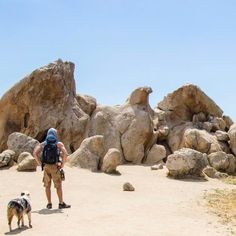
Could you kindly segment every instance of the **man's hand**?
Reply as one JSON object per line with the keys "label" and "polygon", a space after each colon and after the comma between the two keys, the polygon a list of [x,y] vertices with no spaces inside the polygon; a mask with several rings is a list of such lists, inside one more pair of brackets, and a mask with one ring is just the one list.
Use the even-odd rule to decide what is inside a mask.
{"label": "man's hand", "polygon": [[60,169],[64,167],[64,163],[62,162],[58,162],[57,165],[58,168]]}
{"label": "man's hand", "polygon": [[40,144],[36,146],[33,152],[33,155],[36,161],[39,166],[42,165],[41,161],[39,157],[40,153],[42,150],[42,145]]}

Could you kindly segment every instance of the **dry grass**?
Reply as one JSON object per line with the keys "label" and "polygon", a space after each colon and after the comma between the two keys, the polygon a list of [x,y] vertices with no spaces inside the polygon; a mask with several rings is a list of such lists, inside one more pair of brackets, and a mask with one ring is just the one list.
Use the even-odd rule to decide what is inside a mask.
{"label": "dry grass", "polygon": [[[215,214],[219,217],[221,222],[224,224],[228,224],[232,235],[236,235],[236,230],[235,232],[236,226],[236,189],[228,190],[224,190],[216,189],[212,192],[206,192],[204,198],[206,199],[208,210],[209,208],[210,212]],[[221,181],[227,184],[229,184],[236,185],[236,176],[229,176],[224,178],[220,178]]]}
{"label": "dry grass", "polygon": [[221,181],[225,182],[224,183],[236,185],[236,176],[229,176],[225,178],[221,178]]}
{"label": "dry grass", "polygon": [[236,189],[230,190],[221,190],[217,189],[212,192],[211,193],[207,192],[204,197],[206,199],[208,208],[210,209],[210,212],[212,212],[220,217],[222,223],[229,223],[233,225],[236,225]]}

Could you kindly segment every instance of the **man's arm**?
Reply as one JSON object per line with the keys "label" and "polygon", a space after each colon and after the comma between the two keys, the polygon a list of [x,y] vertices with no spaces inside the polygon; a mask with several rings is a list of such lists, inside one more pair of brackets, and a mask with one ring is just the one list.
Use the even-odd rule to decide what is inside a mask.
{"label": "man's arm", "polygon": [[68,156],[68,154],[64,145],[62,142],[59,142],[58,145],[59,148],[62,153],[62,162],[61,167],[63,168]]}
{"label": "man's arm", "polygon": [[40,156],[39,156],[42,150],[42,144],[38,144],[35,148],[33,152],[33,155],[38,165],[39,165],[43,164],[41,162]]}

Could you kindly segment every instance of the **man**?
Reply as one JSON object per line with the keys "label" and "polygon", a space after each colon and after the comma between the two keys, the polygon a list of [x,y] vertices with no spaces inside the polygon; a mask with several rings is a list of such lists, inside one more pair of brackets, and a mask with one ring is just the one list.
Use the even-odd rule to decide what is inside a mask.
{"label": "man", "polygon": [[[45,189],[47,199],[48,203],[46,207],[50,210],[52,208],[51,193],[51,180],[53,180],[54,186],[56,188],[59,201],[59,209],[70,208],[71,206],[66,204],[63,200],[62,182],[61,178],[60,171],[64,166],[68,155],[64,145],[62,142],[59,142],[57,130],[53,128],[50,128],[47,133],[47,137],[46,137],[45,141],[36,146],[34,150],[33,155],[38,165],[42,165],[44,172],[43,181]],[[42,159],[40,157],[42,152]],[[63,157],[60,157],[60,153],[61,155]]]}

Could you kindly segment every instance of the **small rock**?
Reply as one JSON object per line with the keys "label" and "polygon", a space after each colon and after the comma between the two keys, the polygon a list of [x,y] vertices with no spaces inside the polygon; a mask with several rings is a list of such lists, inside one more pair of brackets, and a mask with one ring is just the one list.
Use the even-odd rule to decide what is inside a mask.
{"label": "small rock", "polygon": [[18,160],[18,164],[17,171],[36,171],[37,167],[37,163],[32,155],[28,152],[22,152],[19,157]]}
{"label": "small rock", "polygon": [[208,166],[204,168],[203,171],[204,174],[211,178],[221,178],[229,176],[225,173],[218,172],[215,168]]}
{"label": "small rock", "polygon": [[163,169],[164,164],[162,163],[159,164],[151,166],[151,170],[156,170]]}
{"label": "small rock", "polygon": [[5,166],[12,167],[10,166],[14,165],[14,161],[13,161],[15,156],[15,152],[11,150],[6,150],[1,153],[0,154],[0,168],[3,167],[7,167]]}
{"label": "small rock", "polygon": [[128,182],[127,182],[125,183],[124,183],[123,187],[123,191],[135,191],[135,188],[132,186],[133,185]]}

